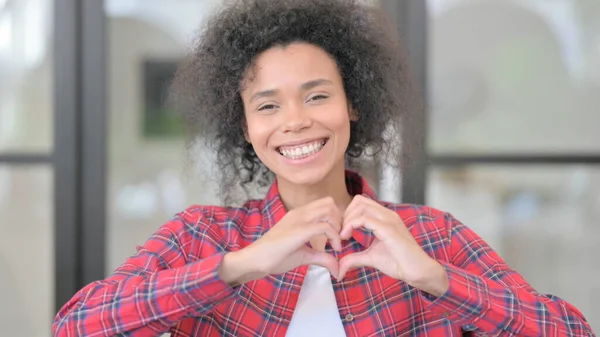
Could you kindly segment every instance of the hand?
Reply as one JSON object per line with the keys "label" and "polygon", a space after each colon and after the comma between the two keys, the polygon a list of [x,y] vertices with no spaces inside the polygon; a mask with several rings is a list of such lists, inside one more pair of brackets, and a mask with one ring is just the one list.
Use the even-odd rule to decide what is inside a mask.
{"label": "hand", "polygon": [[333,255],[320,251],[314,250],[305,244],[315,237],[325,235],[335,250],[341,250],[341,240],[339,232],[343,216],[331,197],[327,197],[288,212],[281,220],[263,236],[244,249],[226,254],[220,270],[221,278],[229,284],[238,284],[265,277],[270,274],[280,274],[303,265],[313,264],[327,268],[333,276],[337,277],[339,272],[337,259]]}
{"label": "hand", "polygon": [[343,278],[349,269],[364,266],[375,268],[393,278],[404,281],[413,286],[437,296],[442,294],[447,290],[448,284],[446,272],[440,264],[425,253],[409,231],[400,217],[396,212],[388,209],[374,201],[361,195],[356,195],[346,210],[340,235],[342,239],[348,239],[352,235],[352,231],[359,228],[365,228],[373,232],[375,239],[371,246],[364,251],[345,256],[339,262],[339,279]]}

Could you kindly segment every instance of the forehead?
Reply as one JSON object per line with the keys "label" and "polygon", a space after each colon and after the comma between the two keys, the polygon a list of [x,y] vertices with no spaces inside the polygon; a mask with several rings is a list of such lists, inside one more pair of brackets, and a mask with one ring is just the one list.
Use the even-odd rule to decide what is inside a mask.
{"label": "forehead", "polygon": [[265,51],[258,55],[249,71],[244,78],[244,87],[265,85],[270,86],[282,85],[308,81],[317,78],[325,78],[333,81],[341,79],[336,62],[329,54],[319,47],[308,43],[297,42],[282,46],[275,46]]}

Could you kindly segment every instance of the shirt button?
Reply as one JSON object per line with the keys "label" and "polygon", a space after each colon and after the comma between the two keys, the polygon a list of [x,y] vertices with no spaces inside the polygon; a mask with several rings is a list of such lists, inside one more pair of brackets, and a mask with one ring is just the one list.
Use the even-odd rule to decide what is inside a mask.
{"label": "shirt button", "polygon": [[347,314],[344,319],[346,322],[350,322],[353,321],[354,318],[352,314]]}

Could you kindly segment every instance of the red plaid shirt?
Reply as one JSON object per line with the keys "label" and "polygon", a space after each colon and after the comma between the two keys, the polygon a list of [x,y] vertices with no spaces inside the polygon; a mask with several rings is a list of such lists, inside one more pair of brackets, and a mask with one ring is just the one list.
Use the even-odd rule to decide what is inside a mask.
{"label": "red plaid shirt", "polygon": [[[304,266],[280,275],[273,275],[232,288],[218,277],[218,269],[225,253],[246,247],[275,225],[287,213],[278,193],[277,185],[273,184],[265,199],[248,201],[243,208],[228,208],[211,206],[193,206],[178,215],[159,230],[107,279],[90,284],[78,292],[60,311],[54,320],[53,331],[56,336],[157,336],[170,331],[175,336],[285,336],[308,268]],[[443,265],[448,274],[449,288],[445,294],[437,298],[389,277],[372,268],[360,268],[350,271],[341,282],[332,281],[341,320],[348,336],[443,336],[478,335],[561,336],[593,336],[593,332],[583,316],[575,307],[557,297],[538,293],[517,273],[509,268],[499,256],[475,233],[450,215],[428,207],[379,203],[397,212],[425,251]],[[343,250],[337,254],[328,244],[327,251],[339,257],[364,250],[375,238],[366,230],[356,230],[351,238],[343,243]],[[376,200],[376,196],[363,179],[355,173],[347,172],[347,186],[352,194],[362,194]]]}

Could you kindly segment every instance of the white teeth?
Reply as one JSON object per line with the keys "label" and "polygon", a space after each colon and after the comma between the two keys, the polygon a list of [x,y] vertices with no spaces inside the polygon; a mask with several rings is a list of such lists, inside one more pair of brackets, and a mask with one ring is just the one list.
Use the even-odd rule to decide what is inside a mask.
{"label": "white teeth", "polygon": [[326,141],[318,141],[312,143],[299,146],[293,148],[283,149],[279,149],[280,154],[288,158],[293,159],[299,159],[313,154],[317,152],[322,148]]}

